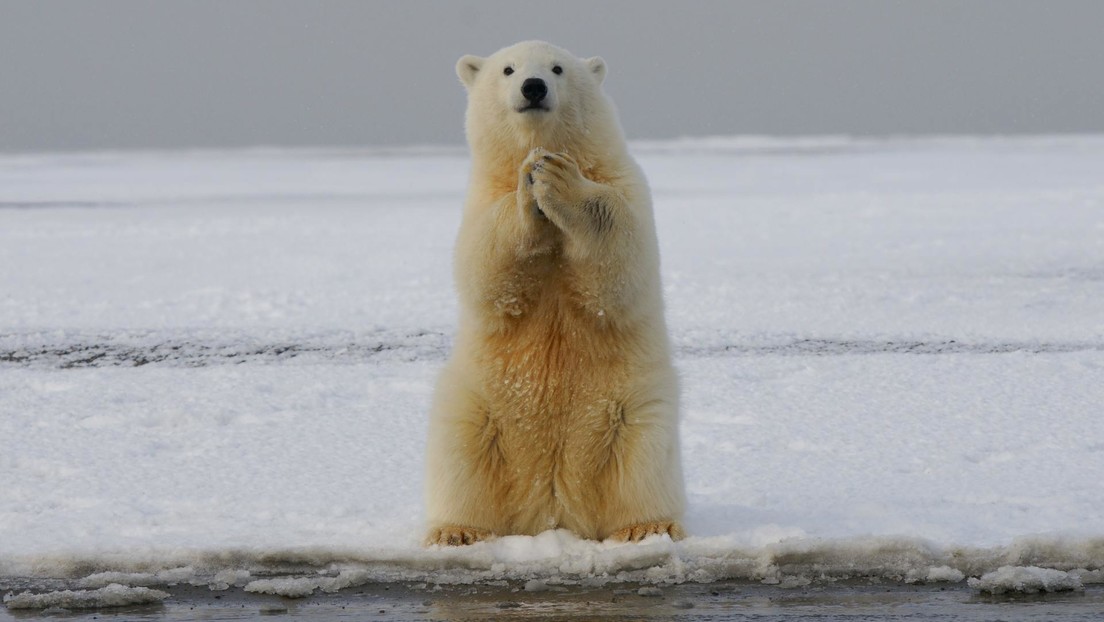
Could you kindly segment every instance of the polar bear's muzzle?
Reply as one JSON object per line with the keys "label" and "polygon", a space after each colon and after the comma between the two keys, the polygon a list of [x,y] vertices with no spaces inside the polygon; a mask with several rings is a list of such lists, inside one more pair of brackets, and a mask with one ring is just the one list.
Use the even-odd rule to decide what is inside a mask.
{"label": "polar bear's muzzle", "polygon": [[523,83],[521,87],[521,93],[527,103],[518,110],[522,112],[533,110],[548,111],[548,106],[544,103],[548,94],[548,87],[544,80],[540,78],[527,78]]}

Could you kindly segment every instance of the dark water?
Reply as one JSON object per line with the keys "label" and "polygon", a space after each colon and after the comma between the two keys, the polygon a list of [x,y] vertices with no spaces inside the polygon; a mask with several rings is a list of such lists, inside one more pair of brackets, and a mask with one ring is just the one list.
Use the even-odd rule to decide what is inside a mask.
{"label": "dark water", "polygon": [[320,621],[331,620],[508,620],[595,620],[618,621],[643,620],[753,620],[757,621],[786,620],[854,621],[866,620],[1071,621],[1104,620],[1104,586],[1091,586],[1083,592],[1008,597],[985,597],[962,585],[924,586],[831,583],[790,589],[745,583],[670,586],[656,588],[626,585],[527,592],[522,585],[494,586],[454,586],[437,589],[399,584],[369,585],[337,593],[294,599],[246,593],[237,588],[222,592],[182,586],[167,588],[172,596],[161,605],[84,611],[0,611],[0,620],[132,620],[171,621],[285,619]]}

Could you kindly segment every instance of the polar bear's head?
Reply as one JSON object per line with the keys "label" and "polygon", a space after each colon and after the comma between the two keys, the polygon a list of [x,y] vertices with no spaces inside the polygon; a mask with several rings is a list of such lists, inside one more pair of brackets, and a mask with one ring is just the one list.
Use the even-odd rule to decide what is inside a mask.
{"label": "polar bear's head", "polygon": [[479,138],[493,136],[496,143],[513,142],[524,148],[574,142],[572,136],[589,134],[594,128],[607,128],[612,118],[612,109],[601,90],[606,71],[605,62],[599,57],[581,59],[558,47],[539,41],[526,41],[503,49],[486,58],[468,55],[458,61],[456,71],[469,93],[467,132],[474,145]]}

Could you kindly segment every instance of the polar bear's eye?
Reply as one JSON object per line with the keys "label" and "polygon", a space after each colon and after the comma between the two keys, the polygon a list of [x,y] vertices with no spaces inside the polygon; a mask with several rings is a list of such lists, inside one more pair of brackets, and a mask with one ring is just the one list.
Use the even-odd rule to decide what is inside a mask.
{"label": "polar bear's eye", "polygon": [[555,66],[554,66],[552,70],[553,72],[554,73],[558,75],[563,73],[563,70],[561,66],[557,65]]}
{"label": "polar bear's eye", "polygon": [[503,71],[504,74],[508,76],[514,73],[514,69],[511,67],[507,66]]}

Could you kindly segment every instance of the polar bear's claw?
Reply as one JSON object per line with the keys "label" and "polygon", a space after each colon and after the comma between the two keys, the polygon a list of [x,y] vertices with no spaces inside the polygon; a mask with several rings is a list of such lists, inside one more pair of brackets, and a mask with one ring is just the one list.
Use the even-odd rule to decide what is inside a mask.
{"label": "polar bear's claw", "polygon": [[625,542],[637,542],[649,536],[668,534],[672,540],[679,540],[685,537],[685,532],[677,522],[669,521],[657,521],[632,525],[619,530],[610,535],[607,540]]}
{"label": "polar bear's claw", "polygon": [[431,530],[426,539],[426,545],[454,546],[468,545],[492,538],[493,534],[488,531],[474,528],[457,526],[446,526]]}

